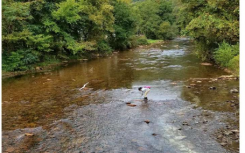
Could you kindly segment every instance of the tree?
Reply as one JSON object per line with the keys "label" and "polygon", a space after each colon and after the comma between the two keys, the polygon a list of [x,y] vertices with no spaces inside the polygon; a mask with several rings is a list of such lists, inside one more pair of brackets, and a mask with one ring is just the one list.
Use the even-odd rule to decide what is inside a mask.
{"label": "tree", "polygon": [[[177,30],[174,25],[175,23],[175,17],[173,13],[173,6],[172,1],[162,0],[147,0],[142,2],[138,2],[134,4],[138,8],[141,20],[140,21],[140,26],[139,30],[141,34],[146,34],[147,38],[154,39],[172,39]],[[164,29],[160,29],[162,28],[166,28],[162,26],[165,23],[169,23],[170,25],[168,30]],[[164,36],[163,32],[164,30],[166,34],[167,33],[169,32],[168,36]]]}
{"label": "tree", "polygon": [[115,31],[110,34],[110,42],[113,48],[123,50],[131,47],[130,40],[131,37],[135,34],[136,30],[135,26],[136,26],[137,19],[135,15],[134,14],[129,2],[127,1],[120,1],[114,0],[112,3],[114,7],[114,18],[115,16],[114,30]]}

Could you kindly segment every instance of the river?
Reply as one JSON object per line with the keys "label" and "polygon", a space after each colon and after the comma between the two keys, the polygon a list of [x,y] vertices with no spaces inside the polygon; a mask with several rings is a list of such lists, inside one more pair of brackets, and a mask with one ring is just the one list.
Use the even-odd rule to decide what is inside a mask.
{"label": "river", "polygon": [[[143,46],[123,52],[116,52],[109,56],[92,60],[68,63],[51,71],[13,77],[2,80],[2,137],[3,151],[10,152],[72,152],[126,152],[130,153],[139,152],[173,153],[188,152],[212,153],[221,152],[239,152],[239,133],[233,130],[239,129],[239,93],[231,93],[230,89],[239,89],[239,80],[233,77],[229,77],[228,73],[214,65],[203,64],[196,56],[193,51],[195,46],[188,38],[178,38],[170,41],[148,46]],[[152,87],[148,95],[148,99],[146,103],[137,88],[146,85]],[[86,82],[90,82],[85,89],[79,90]],[[128,101],[134,106],[128,106]]]}

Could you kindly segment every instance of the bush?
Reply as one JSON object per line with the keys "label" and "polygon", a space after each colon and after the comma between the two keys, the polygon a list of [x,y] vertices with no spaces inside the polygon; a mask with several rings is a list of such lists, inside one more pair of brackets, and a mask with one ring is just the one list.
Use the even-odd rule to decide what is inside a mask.
{"label": "bush", "polygon": [[129,47],[132,48],[137,46],[138,45],[137,41],[137,37],[138,36],[134,35],[130,37],[129,40]]}
{"label": "bush", "polygon": [[166,21],[165,21],[161,23],[159,27],[158,34],[158,38],[161,39],[165,40],[169,40],[173,39],[176,35],[177,31],[177,27],[175,25],[171,25],[170,22]]}
{"label": "bush", "polygon": [[235,72],[235,74],[239,75],[239,55],[236,56],[232,59],[229,61],[228,67]]}
{"label": "bush", "polygon": [[133,47],[137,47],[139,45],[148,45],[149,44],[147,39],[146,36],[142,35],[143,36],[139,36],[133,35],[135,36],[131,36],[130,39],[129,44],[131,45],[128,47],[132,48]]}
{"label": "bush", "polygon": [[109,53],[113,50],[112,49],[107,42],[103,40],[103,41],[98,42],[97,47],[99,52],[102,53]]}
{"label": "bush", "polygon": [[215,52],[214,54],[214,58],[216,62],[217,63],[224,67],[228,67],[229,65],[230,60],[234,58],[235,56],[239,55],[239,44],[233,45],[231,45],[225,42],[223,42]]}
{"label": "bush", "polygon": [[211,49],[212,48],[208,45],[207,45],[205,40],[198,40],[200,41],[195,41],[195,53],[197,56],[199,58],[203,61],[209,60],[213,61],[214,59],[212,52],[210,51]]}
{"label": "bush", "polygon": [[137,45],[147,45],[148,43],[146,36],[139,36],[137,39]]}
{"label": "bush", "polygon": [[39,61],[39,56],[38,52],[27,50],[26,51],[22,50],[19,50],[15,52],[11,52],[10,55],[3,55],[3,70],[10,71],[27,70],[30,68],[30,65],[35,63]]}

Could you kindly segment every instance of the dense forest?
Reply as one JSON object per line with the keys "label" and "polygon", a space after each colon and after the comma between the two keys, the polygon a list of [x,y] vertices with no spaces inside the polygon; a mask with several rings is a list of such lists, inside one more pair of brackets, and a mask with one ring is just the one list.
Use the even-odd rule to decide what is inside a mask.
{"label": "dense forest", "polygon": [[144,45],[149,43],[147,39],[162,40],[168,40],[173,39],[177,36],[189,36],[196,42],[196,54],[204,60],[212,60],[224,67],[228,67],[238,74],[239,60],[239,0],[228,1],[224,0],[136,0],[59,0],[55,1],[47,0],[31,0],[27,1],[19,0],[2,0],[2,67],[4,71],[15,71],[32,69],[37,63],[43,63],[88,57],[94,54],[104,55],[109,54],[114,50],[125,50],[140,45]]}

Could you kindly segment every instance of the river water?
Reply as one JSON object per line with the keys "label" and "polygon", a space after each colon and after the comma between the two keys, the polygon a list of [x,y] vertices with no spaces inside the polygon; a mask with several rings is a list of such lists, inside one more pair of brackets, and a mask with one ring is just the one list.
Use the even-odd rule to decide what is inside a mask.
{"label": "river water", "polygon": [[[238,152],[239,144],[238,139],[227,140],[227,144],[221,146],[224,138],[220,140],[214,136],[217,131],[226,127],[239,129],[239,102],[237,93],[230,93],[230,89],[239,89],[239,83],[238,79],[221,79],[223,75],[231,75],[214,65],[201,65],[201,61],[193,54],[194,46],[191,41],[185,38],[179,38],[172,41],[134,49],[118,53],[114,53],[110,56],[88,61],[84,61],[66,64],[48,72],[32,74],[5,79],[2,82],[2,107],[3,151],[12,152],[126,152],[162,152],[166,153],[195,152],[211,153],[222,152]],[[138,86],[152,86],[147,102],[143,101]],[[90,82],[84,90],[79,90],[86,82]],[[127,102],[137,105],[133,107],[126,105]],[[150,123],[144,123],[148,119]]]}

